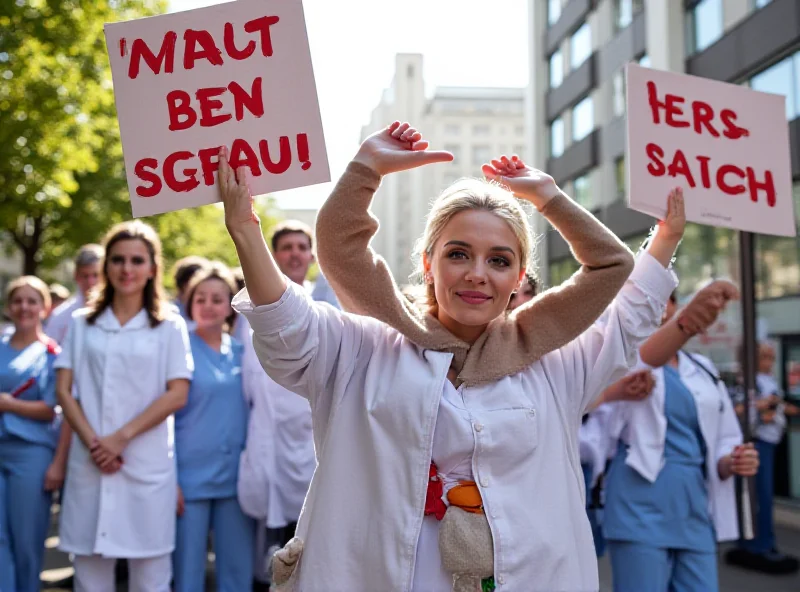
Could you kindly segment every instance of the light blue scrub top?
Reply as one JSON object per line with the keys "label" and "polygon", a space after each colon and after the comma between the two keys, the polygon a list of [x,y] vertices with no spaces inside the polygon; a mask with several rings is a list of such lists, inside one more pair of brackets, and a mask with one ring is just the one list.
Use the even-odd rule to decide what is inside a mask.
{"label": "light blue scrub top", "polygon": [[665,413],[667,421],[665,448],[665,465],[654,483],[650,483],[625,463],[626,454],[625,445],[621,442],[608,474],[604,529],[607,539],[640,543],[660,548],[680,549],[701,552],[716,552],[715,535],[709,509],[708,495],[705,482],[705,445],[700,429],[694,397],[681,380],[677,370],[669,366],[664,366],[665,390]]}
{"label": "light blue scrub top", "polygon": [[239,459],[246,442],[249,408],[243,396],[241,370],[243,346],[225,333],[219,353],[204,342],[195,332],[191,332],[189,337],[195,368],[189,391],[187,405],[175,414],[175,444],[179,484],[186,500],[217,499],[236,496]]}
{"label": "light blue scrub top", "polygon": [[[55,352],[49,353],[47,344],[37,341],[21,350],[13,348],[10,343],[13,332],[0,337],[0,393],[10,393],[31,378],[35,379],[35,383],[17,398],[26,401],[43,401],[53,408],[56,406],[55,381],[55,370],[53,366],[56,356]],[[58,437],[58,430],[53,428],[53,423],[34,420],[11,413],[0,413],[0,441],[7,439],[16,438],[32,443],[55,448]]]}

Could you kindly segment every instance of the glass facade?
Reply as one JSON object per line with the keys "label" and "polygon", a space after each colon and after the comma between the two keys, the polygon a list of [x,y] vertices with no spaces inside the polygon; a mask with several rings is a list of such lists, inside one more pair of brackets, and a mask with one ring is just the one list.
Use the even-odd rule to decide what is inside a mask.
{"label": "glass facade", "polygon": [[687,40],[688,44],[687,51],[689,55],[702,51],[717,41],[723,35],[723,0],[700,0],[687,14]]}
{"label": "glass facade", "polygon": [[590,134],[594,128],[594,105],[591,97],[587,96],[574,107],[572,113],[572,138],[574,142],[578,142]]}
{"label": "glass facade", "polygon": [[586,59],[588,59],[592,51],[591,30],[588,23],[584,23],[572,36],[570,40],[570,64],[572,71],[581,66]]}

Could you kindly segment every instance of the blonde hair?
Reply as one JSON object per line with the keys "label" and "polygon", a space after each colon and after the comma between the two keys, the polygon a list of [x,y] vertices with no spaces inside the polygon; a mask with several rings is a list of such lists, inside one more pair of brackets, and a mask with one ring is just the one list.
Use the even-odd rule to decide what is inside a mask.
{"label": "blonde hair", "polygon": [[38,277],[30,275],[21,276],[11,281],[6,288],[6,300],[7,306],[15,291],[22,287],[29,287],[36,291],[39,295],[47,312],[51,307],[51,300],[49,287]]}
{"label": "blonde hair", "polygon": [[[424,234],[417,242],[414,249],[414,258],[416,262],[416,270],[411,279],[417,283],[423,280],[424,274],[423,255],[431,261],[434,248],[442,234],[444,229],[453,217],[462,212],[475,210],[489,212],[504,220],[513,232],[519,244],[520,268],[533,272],[532,268],[534,239],[527,212],[522,203],[509,191],[498,183],[474,178],[467,178],[458,181],[446,188],[433,203],[427,218]],[[419,300],[433,310],[437,307],[434,286],[429,283],[425,288],[425,296]]]}

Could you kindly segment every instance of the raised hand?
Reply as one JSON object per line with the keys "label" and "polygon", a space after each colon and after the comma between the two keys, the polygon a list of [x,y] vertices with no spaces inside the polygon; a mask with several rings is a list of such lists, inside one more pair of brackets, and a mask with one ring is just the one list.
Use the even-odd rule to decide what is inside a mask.
{"label": "raised hand", "polygon": [[381,176],[391,173],[411,169],[433,163],[452,161],[454,157],[450,152],[428,150],[429,144],[418,131],[407,123],[402,123],[395,121],[388,127],[373,134],[364,140],[354,160],[372,169]]}
{"label": "raised hand", "polygon": [[254,208],[254,204],[247,178],[247,167],[243,166],[234,172],[229,163],[227,148],[222,146],[219,153],[218,183],[225,213],[225,221],[227,228],[231,230],[246,225],[259,224],[259,219]]}
{"label": "raised hand", "polygon": [[666,239],[680,240],[683,236],[685,229],[686,222],[685,205],[682,188],[678,187],[669,192],[667,206],[667,213],[665,219],[659,222],[658,234],[664,233]]}
{"label": "raised hand", "polygon": [[552,177],[537,169],[527,166],[516,154],[510,158],[504,155],[482,166],[482,172],[487,178],[495,180],[504,185],[518,197],[532,203],[540,210],[551,199],[559,194],[560,190]]}
{"label": "raised hand", "polygon": [[725,280],[716,280],[699,291],[679,314],[677,323],[683,332],[689,335],[693,335],[705,332],[708,328],[714,322],[730,300],[735,300],[739,298],[738,288],[730,282]]}

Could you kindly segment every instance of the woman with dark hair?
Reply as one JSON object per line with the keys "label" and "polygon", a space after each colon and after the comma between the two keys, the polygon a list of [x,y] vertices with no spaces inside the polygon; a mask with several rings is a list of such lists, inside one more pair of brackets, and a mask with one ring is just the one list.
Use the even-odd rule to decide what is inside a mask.
{"label": "woman with dark hair", "polygon": [[187,404],[175,417],[175,443],[179,482],[177,536],[173,561],[176,592],[204,590],[208,534],[213,531],[217,585],[219,590],[234,592],[249,589],[252,583],[255,522],[244,514],[237,499],[237,484],[240,456],[245,446],[248,422],[248,406],[243,393],[242,368],[243,346],[228,333],[236,315],[230,304],[237,289],[233,275],[222,264],[214,264],[193,276],[187,290],[187,315],[196,324],[189,336],[195,367]]}
{"label": "woman with dark hair", "polygon": [[59,486],[50,479],[50,466],[63,465],[63,459],[54,459],[57,435],[51,423],[55,416],[55,379],[53,365],[59,347],[43,333],[42,321],[50,305],[50,293],[45,283],[35,276],[24,276],[11,281],[6,292],[7,313],[13,324],[13,330],[0,338],[0,591],[34,592],[39,590],[45,539],[50,521],[51,491]]}
{"label": "woman with dark hair", "polygon": [[171,556],[175,539],[175,509],[177,501],[177,474],[173,450],[172,414],[186,404],[193,366],[185,323],[164,298],[162,287],[161,242],[153,229],[138,220],[114,226],[106,237],[100,291],[88,308],[76,312],[57,362],[57,398],[74,433],[70,449],[60,524],[60,550],[74,554],[75,591],[113,590],[114,586],[114,566],[118,558],[128,558],[131,590],[168,591],[171,578]]}

